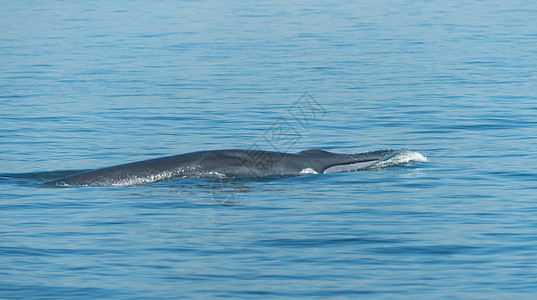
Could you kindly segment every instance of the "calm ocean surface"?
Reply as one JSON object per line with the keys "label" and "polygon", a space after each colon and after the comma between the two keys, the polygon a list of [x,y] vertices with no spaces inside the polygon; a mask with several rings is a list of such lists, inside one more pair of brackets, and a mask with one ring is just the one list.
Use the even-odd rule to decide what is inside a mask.
{"label": "calm ocean surface", "polygon": [[[147,299],[218,298],[533,299],[537,294],[537,3],[533,1],[349,1],[327,2],[295,1],[96,1],[85,3],[66,1],[0,1],[0,299]],[[380,170],[303,176],[293,178],[223,182],[213,179],[186,179],[128,188],[46,187],[39,183],[76,171],[201,150],[234,148],[276,150],[292,152],[315,148],[344,153],[381,149],[408,149],[423,154],[429,160],[389,166]]]}

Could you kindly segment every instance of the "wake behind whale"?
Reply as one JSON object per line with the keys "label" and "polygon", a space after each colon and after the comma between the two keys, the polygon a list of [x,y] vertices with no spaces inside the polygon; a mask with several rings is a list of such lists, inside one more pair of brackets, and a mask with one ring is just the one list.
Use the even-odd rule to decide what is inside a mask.
{"label": "wake behind whale", "polygon": [[89,171],[64,177],[43,183],[47,185],[58,186],[135,186],[180,178],[199,177],[255,178],[273,176],[296,176],[309,174],[328,173],[355,171],[382,165],[386,166],[387,162],[404,152],[411,153],[416,153],[425,159],[420,153],[403,150],[381,150],[361,153],[339,154],[317,149],[312,149],[294,153],[288,153],[254,150],[217,150],[196,152],[147,160],[113,166]]}

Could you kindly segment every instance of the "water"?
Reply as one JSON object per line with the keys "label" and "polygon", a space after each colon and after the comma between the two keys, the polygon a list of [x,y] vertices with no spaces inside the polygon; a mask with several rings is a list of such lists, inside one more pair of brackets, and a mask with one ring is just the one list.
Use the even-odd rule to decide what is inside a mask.
{"label": "water", "polygon": [[[537,88],[537,4],[524,1],[454,2],[450,1],[270,2],[99,1],[90,3],[16,1],[1,4],[0,17],[0,298],[130,299],[135,298],[392,298],[532,299],[537,293],[537,208],[536,200]],[[65,173],[192,151],[229,148],[277,150],[295,152],[314,147],[341,153],[383,149],[408,149],[426,156],[429,161],[404,163],[362,172],[300,176],[293,178],[223,182],[207,179],[188,179],[128,188],[50,188],[38,183]]]}

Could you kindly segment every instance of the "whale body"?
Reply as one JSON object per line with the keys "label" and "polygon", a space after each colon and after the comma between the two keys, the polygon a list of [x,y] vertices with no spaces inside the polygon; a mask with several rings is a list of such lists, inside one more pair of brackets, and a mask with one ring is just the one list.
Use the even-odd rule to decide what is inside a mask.
{"label": "whale body", "polygon": [[369,152],[349,154],[339,154],[317,149],[312,149],[294,153],[288,153],[254,150],[219,150],[203,151],[165,157],[129,163],[93,170],[53,180],[43,184],[58,186],[135,186],[180,178],[197,177],[216,177],[251,178],[273,176],[297,176],[306,174],[329,173],[355,171],[369,167],[392,156],[397,151],[389,150],[381,150]]}

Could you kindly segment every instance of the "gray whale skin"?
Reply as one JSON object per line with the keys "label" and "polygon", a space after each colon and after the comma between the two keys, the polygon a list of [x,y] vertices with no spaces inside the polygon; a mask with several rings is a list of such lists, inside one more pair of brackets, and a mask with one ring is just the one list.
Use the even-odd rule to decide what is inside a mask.
{"label": "gray whale skin", "polygon": [[288,153],[254,150],[220,150],[202,151],[135,162],[93,170],[45,182],[44,185],[63,186],[134,186],[179,178],[196,177],[216,177],[249,178],[272,176],[295,176],[307,174],[328,173],[354,171],[366,168],[378,162],[393,156],[396,151],[390,150],[382,150],[352,154],[338,154],[316,149],[311,149],[296,153]]}

